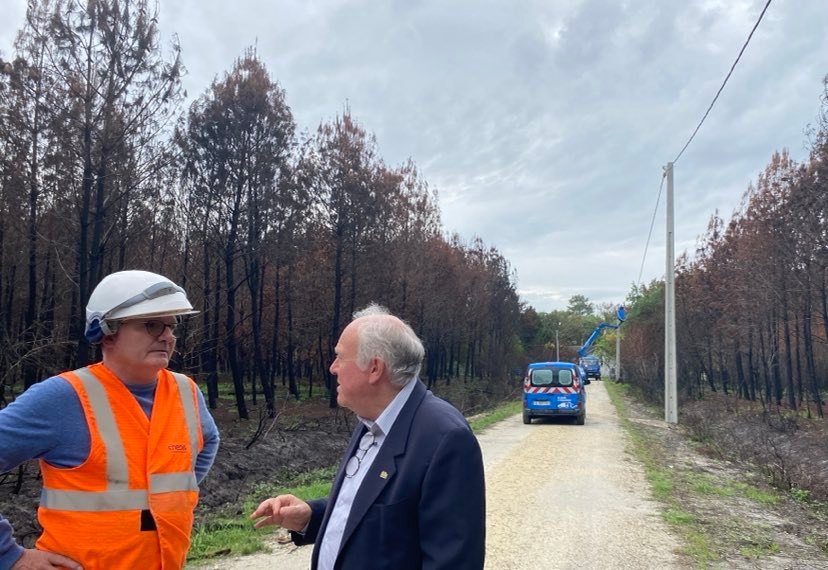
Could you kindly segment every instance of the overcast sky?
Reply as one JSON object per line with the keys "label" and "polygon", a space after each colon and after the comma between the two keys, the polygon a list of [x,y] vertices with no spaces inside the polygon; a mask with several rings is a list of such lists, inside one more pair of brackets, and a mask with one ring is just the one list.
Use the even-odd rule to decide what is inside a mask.
{"label": "overcast sky", "polygon": [[[572,295],[583,294],[594,302],[622,302],[638,278],[664,165],[676,157],[709,105],[762,10],[766,0],[326,0],[162,0],[159,24],[167,50],[170,36],[177,33],[188,74],[184,81],[190,100],[202,94],[216,76],[225,74],[248,46],[254,45],[272,76],[283,87],[299,129],[310,131],[341,114],[346,103],[362,127],[376,135],[381,156],[392,167],[412,158],[432,189],[438,190],[444,228],[469,241],[476,236],[501,251],[515,269],[520,297],[541,312],[564,308]],[[767,165],[774,150],[788,149],[795,160],[807,160],[806,126],[816,122],[828,63],[828,0],[774,0],[714,109],[675,168],[676,254],[692,250],[716,209],[728,221],[747,187]],[[665,212],[663,195],[641,280],[663,279],[665,264]],[[0,23],[0,53],[10,55],[14,36],[24,19],[26,0],[5,0]]]}

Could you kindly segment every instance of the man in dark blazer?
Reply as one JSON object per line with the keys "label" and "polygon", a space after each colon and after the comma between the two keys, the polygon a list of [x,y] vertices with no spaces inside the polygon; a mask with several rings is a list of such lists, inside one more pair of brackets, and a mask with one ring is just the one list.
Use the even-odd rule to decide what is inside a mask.
{"label": "man in dark blazer", "polygon": [[451,405],[430,393],[417,377],[424,357],[423,345],[411,328],[382,307],[372,305],[354,315],[354,319],[344,330],[336,347],[336,358],[330,369],[338,379],[337,403],[354,411],[360,420],[339,466],[329,497],[307,503],[290,494],[264,500],[251,515],[257,528],[274,523],[290,530],[296,545],[314,543],[311,570],[431,569],[482,570],[485,550],[485,497],[483,465],[479,445],[462,414]]}

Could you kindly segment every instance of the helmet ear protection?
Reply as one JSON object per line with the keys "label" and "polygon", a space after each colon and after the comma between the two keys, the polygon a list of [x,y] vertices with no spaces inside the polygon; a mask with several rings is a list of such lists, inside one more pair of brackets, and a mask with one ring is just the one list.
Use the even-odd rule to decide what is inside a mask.
{"label": "helmet ear protection", "polygon": [[95,316],[87,325],[84,335],[87,341],[93,344],[100,343],[104,336],[113,335],[116,331],[118,326],[113,326],[105,320],[98,316]]}
{"label": "helmet ear protection", "polygon": [[105,334],[101,327],[101,321],[97,318],[96,318],[88,322],[84,335],[87,341],[93,344],[96,344],[100,342]]}

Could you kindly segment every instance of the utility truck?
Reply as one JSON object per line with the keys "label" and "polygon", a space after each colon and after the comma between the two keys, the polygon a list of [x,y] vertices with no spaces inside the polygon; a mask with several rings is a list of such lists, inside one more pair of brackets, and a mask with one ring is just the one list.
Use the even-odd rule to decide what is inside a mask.
{"label": "utility truck", "polygon": [[590,354],[593,344],[599,337],[603,330],[607,328],[618,329],[625,320],[625,308],[619,305],[616,311],[616,316],[618,320],[617,324],[599,323],[577,352],[579,359],[579,363],[584,369],[588,378],[594,378],[597,380],[601,380],[600,361],[596,356]]}

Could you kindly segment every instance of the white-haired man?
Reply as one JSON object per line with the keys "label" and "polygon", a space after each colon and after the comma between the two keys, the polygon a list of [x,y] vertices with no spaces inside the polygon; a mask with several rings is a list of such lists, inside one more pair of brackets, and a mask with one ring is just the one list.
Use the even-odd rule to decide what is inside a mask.
{"label": "white-haired man", "polygon": [[314,543],[311,565],[312,570],[425,569],[481,570],[485,551],[485,502],[484,473],[480,448],[464,417],[454,407],[430,393],[418,378],[424,354],[423,344],[410,327],[381,307],[373,305],[355,314],[354,319],[342,332],[330,370],[338,378],[337,403],[354,411],[361,420],[341,461],[329,497],[307,503],[290,494],[264,500],[252,514],[256,527],[274,523],[290,530],[296,545]]}

